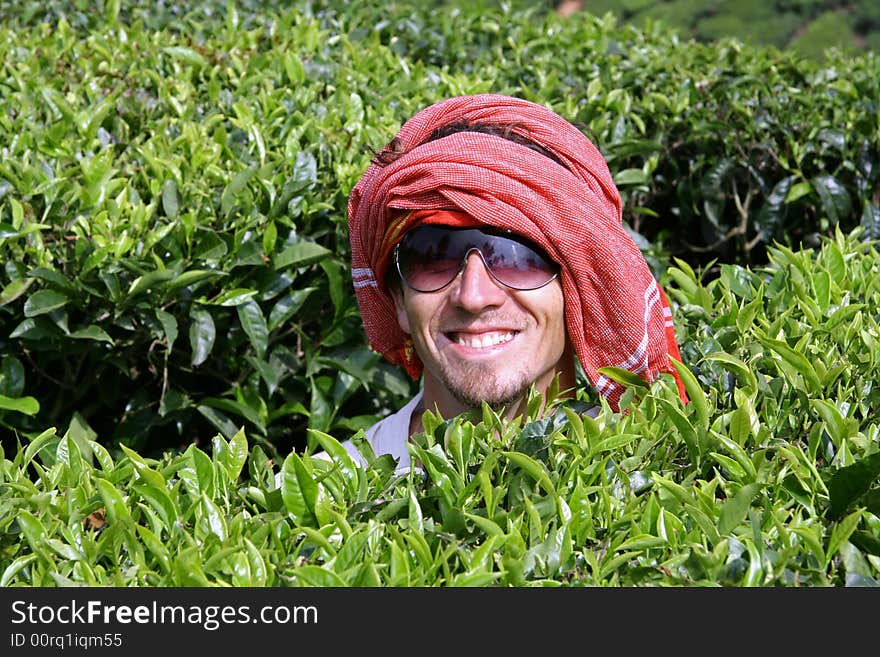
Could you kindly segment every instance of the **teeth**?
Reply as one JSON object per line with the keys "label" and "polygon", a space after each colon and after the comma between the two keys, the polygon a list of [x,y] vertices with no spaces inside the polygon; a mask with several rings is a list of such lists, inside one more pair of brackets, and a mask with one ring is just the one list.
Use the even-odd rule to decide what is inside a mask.
{"label": "teeth", "polygon": [[456,334],[456,342],[461,345],[470,348],[487,348],[499,344],[506,343],[513,339],[515,332],[510,331],[486,333],[477,335],[473,334]]}

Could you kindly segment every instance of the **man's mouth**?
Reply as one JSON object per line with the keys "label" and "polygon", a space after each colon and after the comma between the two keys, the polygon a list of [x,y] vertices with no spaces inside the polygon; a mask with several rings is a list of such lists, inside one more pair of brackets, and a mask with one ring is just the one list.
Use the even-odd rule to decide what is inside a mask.
{"label": "man's mouth", "polygon": [[464,347],[476,349],[482,349],[491,347],[509,342],[515,337],[518,332],[510,330],[477,333],[455,332],[448,333],[448,336],[452,341]]}

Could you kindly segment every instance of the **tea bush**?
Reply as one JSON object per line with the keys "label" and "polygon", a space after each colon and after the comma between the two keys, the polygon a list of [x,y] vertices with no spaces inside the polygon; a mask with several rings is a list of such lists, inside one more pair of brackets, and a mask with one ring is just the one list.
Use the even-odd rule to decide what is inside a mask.
{"label": "tea bush", "polygon": [[[114,585],[119,586],[696,586],[876,586],[880,581],[880,433],[876,410],[880,404],[880,330],[878,319],[880,256],[873,243],[838,232],[815,250],[771,249],[769,266],[752,269],[728,263],[711,282],[684,263],[670,269],[670,292],[680,305],[679,328],[690,368],[678,363],[692,402],[683,405],[669,376],[650,386],[607,372],[629,382],[623,415],[605,405],[595,419],[579,412],[589,398],[558,405],[551,416],[535,419],[536,402],[524,418],[505,423],[486,406],[479,415],[448,420],[431,416],[410,450],[419,468],[401,474],[387,455],[377,458],[363,449],[371,467],[358,468],[332,435],[311,429],[309,449],[276,463],[240,429],[229,440],[218,434],[206,452],[195,445],[151,459],[123,446],[116,456],[82,430],[48,431],[0,456],[0,586]],[[310,456],[319,447],[333,455],[333,462]]]}
{"label": "tea bush", "polygon": [[345,206],[348,193],[377,148],[416,110],[453,94],[494,91],[533,99],[588,127],[608,159],[625,200],[625,220],[661,278],[672,255],[716,277],[720,264],[763,265],[769,244],[817,248],[820,237],[862,226],[868,240],[880,236],[878,201],[878,58],[836,56],[823,66],[772,50],[749,49],[732,40],[708,46],[684,41],[655,26],[642,31],[584,14],[566,20],[534,10],[471,4],[440,7],[425,3],[205,1],[187,4],[110,0],[0,1],[0,9],[0,436],[8,454],[51,427],[85,436],[113,451],[123,444],[151,458],[194,444],[207,450],[218,431],[229,442],[241,429],[275,461],[305,448],[309,429],[347,438],[397,407],[417,385],[367,350],[351,286]]}

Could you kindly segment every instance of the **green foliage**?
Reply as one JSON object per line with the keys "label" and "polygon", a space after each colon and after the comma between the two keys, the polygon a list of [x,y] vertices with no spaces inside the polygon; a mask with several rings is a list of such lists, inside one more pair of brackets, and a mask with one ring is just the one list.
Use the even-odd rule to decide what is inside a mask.
{"label": "green foliage", "polygon": [[[874,310],[880,301],[876,275],[880,258],[873,244],[839,232],[813,252],[774,247],[770,265],[756,270],[727,264],[711,282],[684,263],[669,270],[668,289],[680,308],[679,330],[689,366],[677,363],[692,401],[683,406],[670,376],[626,390],[623,415],[603,406],[596,418],[583,414],[584,402],[562,402],[546,417],[503,421],[486,406],[479,417],[441,418],[429,415],[410,449],[417,469],[397,473],[390,458],[365,453],[369,468],[357,467],[332,435],[312,430],[310,449],[276,464],[240,430],[229,439],[216,436],[209,453],[194,446],[153,460],[125,447],[115,456],[83,433],[48,431],[0,458],[0,585],[233,586],[876,586],[880,581],[880,385],[880,328]],[[317,448],[332,458],[312,457]]]}
{"label": "green foliage", "polygon": [[[796,51],[808,57],[820,58],[827,49],[837,47],[851,51],[856,49],[854,36],[852,32],[852,19],[840,11],[828,11],[821,14],[805,28],[802,32],[795,36],[790,45]],[[841,40],[841,35],[849,35],[848,39]]]}
{"label": "green foliage", "polygon": [[835,48],[850,51],[874,51],[880,27],[880,9],[874,0],[664,0],[654,2],[612,2],[608,0],[584,2],[584,10],[599,16],[610,13],[623,21],[637,25],[658,21],[675,30],[685,38],[693,37],[704,43],[729,38],[757,45],[792,48],[803,55],[819,61],[823,59],[828,48]]}
{"label": "green foliage", "polygon": [[674,255],[697,267],[708,262],[762,264],[773,240],[792,248],[817,245],[819,236],[864,225],[867,237],[880,237],[878,127],[880,61],[872,55],[849,59],[839,54],[822,66],[773,51],[751,50],[732,40],[711,46],[683,42],[656,24],[641,31],[582,14],[567,20],[546,12],[481,2],[438,9],[427,3],[261,2],[208,0],[188,6],[132,0],[0,2],[0,262],[0,431],[6,450],[51,428],[79,431],[108,447],[124,444],[152,457],[194,443],[206,448],[216,431],[231,440],[240,426],[275,459],[304,448],[309,428],[347,438],[395,408],[416,385],[367,350],[350,280],[346,203],[349,191],[377,149],[417,110],[452,94],[491,91],[518,95],[543,103],[589,128],[608,160],[625,200],[625,219],[658,275]]}

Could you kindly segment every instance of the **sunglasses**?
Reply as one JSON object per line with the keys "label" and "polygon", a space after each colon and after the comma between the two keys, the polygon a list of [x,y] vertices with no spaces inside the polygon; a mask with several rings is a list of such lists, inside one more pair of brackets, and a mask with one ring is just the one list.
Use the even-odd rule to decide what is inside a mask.
{"label": "sunglasses", "polygon": [[394,248],[394,260],[399,275],[407,286],[418,292],[435,292],[449,285],[463,269],[471,252],[476,251],[493,278],[500,283],[515,290],[533,290],[545,286],[558,276],[559,267],[533,243],[507,232],[472,228],[458,228],[436,225],[428,225],[412,228]]}

